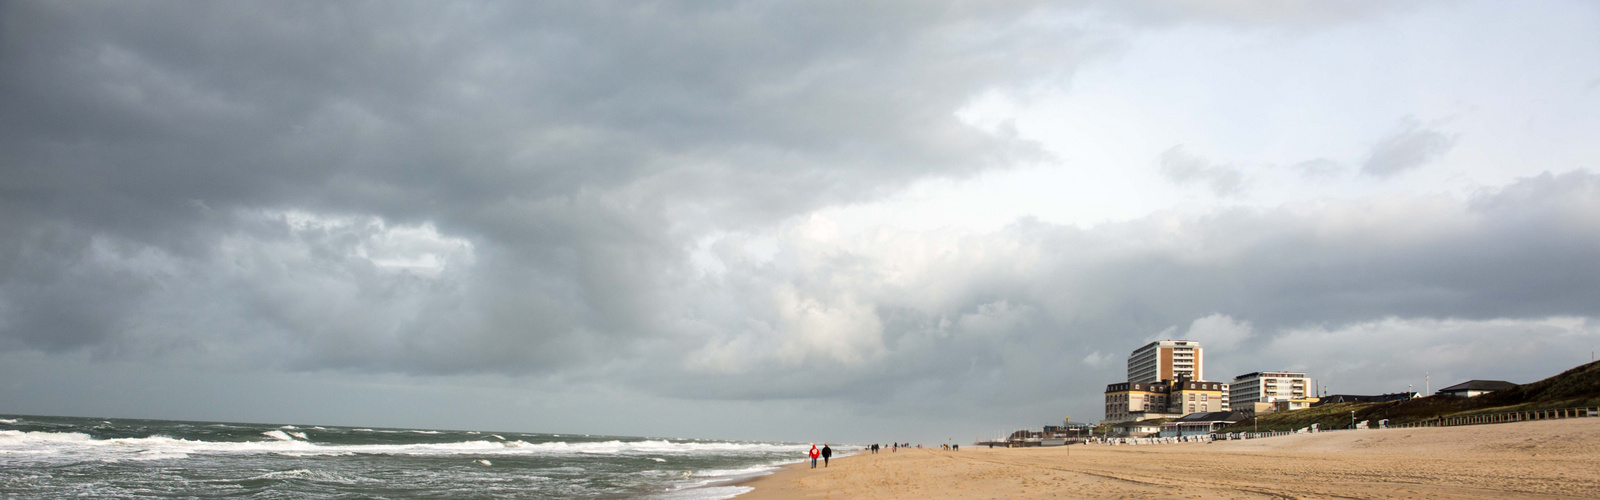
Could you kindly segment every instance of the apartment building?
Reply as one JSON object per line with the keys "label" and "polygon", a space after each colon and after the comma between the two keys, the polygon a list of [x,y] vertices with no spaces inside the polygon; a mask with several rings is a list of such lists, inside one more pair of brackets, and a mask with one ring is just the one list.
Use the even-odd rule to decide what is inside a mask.
{"label": "apartment building", "polygon": [[1165,414],[1168,396],[1171,386],[1166,383],[1153,383],[1121,382],[1108,385],[1105,393],[1106,411],[1105,421],[1116,422],[1154,418],[1150,414]]}
{"label": "apartment building", "polygon": [[1303,399],[1314,395],[1312,388],[1316,386],[1314,380],[1307,377],[1305,373],[1281,371],[1274,372],[1254,372],[1236,376],[1230,385],[1230,403],[1236,407],[1244,408],[1253,403],[1271,403],[1292,399]]}
{"label": "apartment building", "polygon": [[1204,380],[1203,367],[1203,351],[1199,342],[1183,340],[1163,340],[1150,343],[1133,351],[1128,359],[1128,382],[1147,383],[1155,383],[1165,380],[1176,380],[1180,378],[1187,378],[1191,380]]}
{"label": "apartment building", "polygon": [[1195,412],[1224,411],[1229,410],[1228,384],[1192,380],[1185,377],[1176,380],[1165,380],[1154,383],[1124,382],[1108,384],[1105,394],[1105,422],[1119,422],[1141,420],[1153,418],[1172,418]]}
{"label": "apartment building", "polygon": [[1199,380],[1190,380],[1186,378],[1181,378],[1172,382],[1169,390],[1168,405],[1168,413],[1180,413],[1186,415],[1199,412],[1218,412],[1230,410],[1229,384]]}

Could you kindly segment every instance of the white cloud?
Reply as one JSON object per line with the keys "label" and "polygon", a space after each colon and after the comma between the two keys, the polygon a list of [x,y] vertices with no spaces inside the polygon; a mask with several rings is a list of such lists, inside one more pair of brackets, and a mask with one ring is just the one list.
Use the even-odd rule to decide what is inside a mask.
{"label": "white cloud", "polygon": [[1105,367],[1113,364],[1121,359],[1112,354],[1103,353],[1097,350],[1085,356],[1082,360],[1084,364],[1097,368]]}
{"label": "white cloud", "polygon": [[1230,316],[1219,313],[1196,319],[1190,325],[1184,338],[1197,341],[1210,352],[1223,353],[1234,350],[1254,335],[1253,328],[1250,322],[1236,320]]}

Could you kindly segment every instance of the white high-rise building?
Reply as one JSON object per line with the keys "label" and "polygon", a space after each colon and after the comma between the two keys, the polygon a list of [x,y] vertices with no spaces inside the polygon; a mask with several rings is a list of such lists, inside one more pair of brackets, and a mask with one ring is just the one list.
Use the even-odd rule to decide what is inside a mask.
{"label": "white high-rise building", "polygon": [[1242,408],[1251,403],[1272,403],[1285,400],[1313,397],[1314,380],[1307,377],[1305,373],[1280,371],[1276,372],[1253,372],[1237,376],[1229,386],[1229,399],[1233,407]]}
{"label": "white high-rise building", "polygon": [[1154,383],[1164,380],[1175,380],[1182,377],[1198,381],[1203,380],[1203,352],[1199,342],[1183,340],[1163,340],[1150,343],[1133,351],[1128,360],[1128,383]]}

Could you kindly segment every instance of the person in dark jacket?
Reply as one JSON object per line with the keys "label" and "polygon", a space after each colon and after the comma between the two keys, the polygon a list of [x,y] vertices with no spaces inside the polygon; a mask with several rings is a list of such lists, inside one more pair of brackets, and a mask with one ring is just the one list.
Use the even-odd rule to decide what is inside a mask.
{"label": "person in dark jacket", "polygon": [[823,459],[824,467],[827,468],[828,461],[832,454],[831,448],[825,443],[823,448],[821,450],[821,455]]}

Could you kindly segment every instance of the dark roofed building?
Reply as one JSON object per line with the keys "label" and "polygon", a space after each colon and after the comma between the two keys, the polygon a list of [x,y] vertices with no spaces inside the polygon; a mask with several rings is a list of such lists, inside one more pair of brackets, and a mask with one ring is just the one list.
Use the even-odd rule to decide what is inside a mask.
{"label": "dark roofed building", "polygon": [[1221,411],[1219,412],[1206,412],[1190,414],[1161,424],[1161,437],[1201,435],[1206,435],[1248,418],[1244,413],[1232,411]]}
{"label": "dark roofed building", "polygon": [[1380,402],[1403,401],[1419,397],[1416,393],[1408,392],[1406,393],[1398,393],[1375,395],[1362,395],[1340,394],[1321,397],[1320,401],[1309,405],[1313,407],[1329,404],[1353,402],[1362,402],[1375,403]]}
{"label": "dark roofed building", "polygon": [[1473,397],[1492,392],[1511,388],[1516,386],[1517,384],[1505,381],[1487,380],[1471,380],[1466,382],[1441,389],[1437,393],[1441,395],[1459,397]]}

